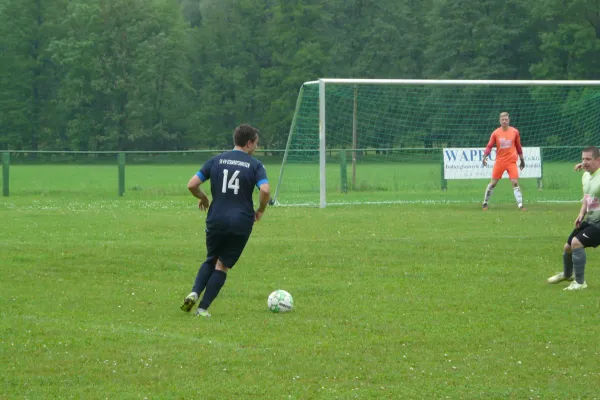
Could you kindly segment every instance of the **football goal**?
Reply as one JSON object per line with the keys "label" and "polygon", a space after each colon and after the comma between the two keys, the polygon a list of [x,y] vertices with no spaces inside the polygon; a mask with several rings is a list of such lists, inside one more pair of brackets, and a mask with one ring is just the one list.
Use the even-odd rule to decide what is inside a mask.
{"label": "football goal", "polygon": [[526,182],[521,185],[538,200],[573,200],[580,190],[580,177],[571,169],[581,156],[581,150],[588,145],[600,145],[600,81],[566,81],[359,79],[322,79],[302,84],[299,92],[273,199],[278,204],[304,204],[325,207],[329,204],[375,203],[414,201],[480,201],[486,184],[481,179],[490,179],[491,165],[482,167],[481,158],[492,131],[499,126],[499,113],[510,113],[510,124],[520,131],[526,158],[526,166],[521,176]]}

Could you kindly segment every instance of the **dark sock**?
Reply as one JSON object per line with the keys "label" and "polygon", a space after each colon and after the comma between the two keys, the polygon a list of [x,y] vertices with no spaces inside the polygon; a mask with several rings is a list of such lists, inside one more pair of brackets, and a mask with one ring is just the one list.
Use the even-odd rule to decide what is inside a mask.
{"label": "dark sock", "polygon": [[570,278],[573,274],[573,265],[572,254],[565,251],[564,253],[563,251],[563,273],[565,278]]}
{"label": "dark sock", "polygon": [[206,286],[206,290],[200,303],[199,304],[199,308],[207,310],[213,301],[217,296],[220,290],[223,286],[226,280],[227,274],[223,271],[219,270],[215,270],[212,274]]}
{"label": "dark sock", "polygon": [[586,253],[584,248],[577,248],[572,250],[572,255],[573,265],[575,273],[575,280],[580,284],[584,283],[584,273],[586,261]]}
{"label": "dark sock", "polygon": [[201,266],[198,271],[193,288],[192,287],[192,292],[196,292],[199,296],[205,288],[211,276],[215,269],[215,264],[205,261]]}

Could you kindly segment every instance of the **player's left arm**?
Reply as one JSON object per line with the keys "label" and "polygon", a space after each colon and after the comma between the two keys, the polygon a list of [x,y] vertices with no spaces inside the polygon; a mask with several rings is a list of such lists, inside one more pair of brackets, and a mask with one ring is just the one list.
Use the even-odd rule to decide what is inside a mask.
{"label": "player's left arm", "polygon": [[518,131],[519,130],[516,130],[515,141],[515,147],[518,155],[520,159],[520,163],[519,167],[522,171],[523,170],[525,166],[525,164],[522,147],[521,144],[520,135]]}
{"label": "player's left arm", "polygon": [[255,172],[256,185],[259,189],[259,206],[255,213],[255,220],[258,221],[262,218],[262,216],[265,211],[270,199],[270,188],[264,165],[260,164],[257,168]]}

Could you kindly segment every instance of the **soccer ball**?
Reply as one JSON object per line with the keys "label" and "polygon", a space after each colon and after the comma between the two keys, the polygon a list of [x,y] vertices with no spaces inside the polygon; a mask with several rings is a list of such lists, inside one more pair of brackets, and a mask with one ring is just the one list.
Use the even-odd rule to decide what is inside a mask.
{"label": "soccer ball", "polygon": [[269,310],[275,313],[281,313],[290,311],[293,309],[294,303],[293,299],[290,293],[284,290],[276,290],[269,295],[268,300],[268,306]]}

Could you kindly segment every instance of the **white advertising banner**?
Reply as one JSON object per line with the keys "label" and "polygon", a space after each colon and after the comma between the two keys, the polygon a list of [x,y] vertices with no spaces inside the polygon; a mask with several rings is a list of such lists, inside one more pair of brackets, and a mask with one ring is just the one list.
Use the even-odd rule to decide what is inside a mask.
{"label": "white advertising banner", "polygon": [[[443,148],[444,160],[444,179],[490,179],[492,171],[496,158],[496,148],[492,149],[487,161],[487,166],[482,166],[483,155],[486,148]],[[541,156],[539,147],[523,147],[523,154],[525,162],[525,168],[519,171],[519,178],[542,178],[542,173]],[[508,178],[508,173],[504,171],[503,178]],[[516,161],[518,166],[519,160]]]}

